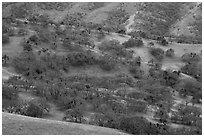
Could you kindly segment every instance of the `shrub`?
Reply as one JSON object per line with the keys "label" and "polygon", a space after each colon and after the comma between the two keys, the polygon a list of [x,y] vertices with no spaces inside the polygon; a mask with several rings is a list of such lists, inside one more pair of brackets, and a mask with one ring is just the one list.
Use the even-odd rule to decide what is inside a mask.
{"label": "shrub", "polygon": [[43,62],[39,60],[37,60],[33,52],[29,52],[25,51],[23,52],[18,56],[12,60],[12,64],[13,66],[17,72],[29,77],[36,77],[36,78],[41,75],[43,75],[41,74],[47,70],[47,69]]}
{"label": "shrub", "polygon": [[43,113],[43,108],[41,108],[38,104],[33,102],[29,102],[28,105],[28,109],[27,107],[26,114],[27,116],[36,117],[42,117]]}
{"label": "shrub", "polygon": [[126,47],[125,48],[139,47],[142,47],[144,44],[142,40],[143,39],[136,39],[132,38],[127,41],[122,44]]}
{"label": "shrub", "polygon": [[151,48],[150,50],[150,54],[154,56],[156,59],[161,60],[164,58],[164,51],[160,48]]}
{"label": "shrub", "polygon": [[153,42],[149,42],[150,47],[151,46],[154,46],[154,43]]}
{"label": "shrub", "polygon": [[69,63],[74,66],[79,66],[92,65],[96,63],[96,59],[95,58],[91,53],[85,52],[71,52],[73,53],[69,53],[67,56]]}
{"label": "shrub", "polygon": [[50,43],[51,39],[52,41],[51,37],[51,33],[49,31],[45,30],[40,30],[38,34],[39,41],[42,42],[46,43]]}
{"label": "shrub", "polygon": [[2,98],[5,99],[12,100],[16,100],[18,96],[18,91],[13,88],[8,87],[4,86],[2,88]]}
{"label": "shrub", "polygon": [[6,44],[9,43],[9,36],[5,34],[3,34],[2,37],[2,44]]}
{"label": "shrub", "polygon": [[131,67],[132,66],[136,66],[136,67],[141,65],[141,58],[142,57],[138,56],[134,58],[133,61],[130,62]]}
{"label": "shrub", "polygon": [[162,73],[160,69],[150,68],[149,71],[149,75],[154,78],[157,79],[161,78],[162,77]]}
{"label": "shrub", "polygon": [[131,32],[130,34],[132,38],[142,37],[143,38],[148,38],[147,34],[145,32],[141,31],[133,31],[135,32]]}
{"label": "shrub", "polygon": [[104,41],[100,44],[98,48],[103,51],[109,52],[114,56],[123,57],[132,58],[132,53],[128,51],[124,48],[122,46],[119,42],[120,41],[114,40],[110,40],[112,41]]}
{"label": "shrub", "polygon": [[187,81],[179,92],[180,95],[185,96],[195,96],[196,94],[201,92],[202,91],[202,87],[201,83],[200,83],[196,81],[197,82],[193,81],[195,82],[191,81]]}
{"label": "shrub", "polygon": [[8,32],[9,28],[9,27],[4,24],[2,24],[2,34],[4,34]]}
{"label": "shrub", "polygon": [[202,81],[202,64],[198,63],[194,63],[196,62],[192,63],[188,63],[184,66],[181,68],[181,72],[182,72],[195,78],[199,81]]}
{"label": "shrub", "polygon": [[178,83],[179,79],[179,75],[176,74],[169,71],[164,71],[163,74],[163,80],[166,85],[169,86],[173,87],[174,85]]}
{"label": "shrub", "polygon": [[164,46],[166,46],[168,43],[164,37],[158,37],[157,40]]}
{"label": "shrub", "polygon": [[31,43],[28,41],[24,41],[22,47],[23,45],[23,50],[26,51],[32,51],[33,50],[32,47]]}
{"label": "shrub", "polygon": [[139,135],[157,134],[158,134],[158,131],[156,126],[152,124],[151,124],[144,119],[145,118],[140,117],[136,117],[128,118],[129,117],[125,118],[127,117],[123,118],[120,121],[120,129],[121,129],[128,132],[129,133]]}
{"label": "shrub", "polygon": [[188,62],[197,62],[201,60],[200,56],[195,53],[184,53],[186,54],[182,55],[181,59],[183,60],[181,61]]}
{"label": "shrub", "polygon": [[166,51],[166,56],[169,57],[173,57],[174,55],[174,50],[171,48]]}
{"label": "shrub", "polygon": [[99,50],[106,51],[115,50],[116,52],[119,48],[119,46],[121,46],[119,41],[115,40],[108,40],[110,41],[106,40],[104,41],[98,46]]}
{"label": "shrub", "polygon": [[99,60],[99,65],[102,70],[106,71],[110,71],[114,69],[116,65],[116,61],[114,61],[111,57],[107,56],[103,56],[105,57],[101,57]]}
{"label": "shrub", "polygon": [[129,71],[133,76],[135,78],[142,78],[144,74],[144,70],[143,72],[139,67],[134,66],[130,66]]}
{"label": "shrub", "polygon": [[38,45],[40,41],[39,42],[39,37],[37,35],[33,35],[29,37],[29,41],[30,41],[36,45]]}

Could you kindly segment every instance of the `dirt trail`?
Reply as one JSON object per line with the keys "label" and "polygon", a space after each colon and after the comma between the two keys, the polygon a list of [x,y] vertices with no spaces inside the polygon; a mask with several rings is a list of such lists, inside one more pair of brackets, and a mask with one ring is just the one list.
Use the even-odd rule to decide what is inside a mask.
{"label": "dirt trail", "polygon": [[133,16],[132,14],[128,20],[128,24],[124,27],[126,28],[126,33],[130,33],[133,29],[132,30],[131,25],[135,24],[134,23],[135,14],[133,14]]}
{"label": "dirt trail", "polygon": [[17,74],[15,74],[10,72],[4,68],[2,68],[2,78],[3,80],[7,80],[11,77],[15,75]]}

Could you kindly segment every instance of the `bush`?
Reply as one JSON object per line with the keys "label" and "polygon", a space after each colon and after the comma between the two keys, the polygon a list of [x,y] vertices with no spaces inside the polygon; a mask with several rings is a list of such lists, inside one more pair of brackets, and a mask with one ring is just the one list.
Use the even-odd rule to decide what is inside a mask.
{"label": "bush", "polygon": [[179,82],[179,75],[176,74],[169,71],[164,71],[163,74],[163,80],[165,84],[165,85],[173,87],[175,85]]}
{"label": "bush", "polygon": [[67,56],[69,63],[73,66],[79,66],[92,65],[96,64],[96,60],[94,56],[89,52],[71,52],[73,53],[69,53]]}
{"label": "bush", "polygon": [[115,40],[110,40],[112,41],[104,41],[100,44],[98,48],[99,48],[99,50],[108,52],[112,54],[113,56],[124,57],[130,58],[132,57],[132,53],[127,51],[127,50],[123,48],[121,44],[120,45],[119,41]]}
{"label": "bush", "polygon": [[2,34],[4,34],[8,32],[9,28],[9,27],[4,24],[2,24]]}
{"label": "bush", "polygon": [[156,59],[161,60],[164,58],[164,51],[160,48],[151,48],[150,50],[150,54],[154,56]]}
{"label": "bush", "polygon": [[145,32],[141,31],[133,31],[135,32],[131,32],[130,34],[132,38],[142,37],[143,38],[148,38],[147,34]]}
{"label": "bush", "polygon": [[37,35],[33,35],[29,37],[29,41],[30,41],[36,45],[38,45],[40,41],[38,36]]}
{"label": "bush", "polygon": [[180,95],[185,96],[195,96],[196,94],[201,92],[202,91],[202,87],[201,83],[200,83],[196,81],[197,82],[193,81],[195,82],[191,81],[187,81],[179,92]]}
{"label": "bush", "polygon": [[105,57],[101,57],[99,60],[99,65],[102,70],[106,71],[110,71],[114,69],[116,65],[116,61],[110,57],[108,56],[103,56]]}
{"label": "bush", "polygon": [[144,44],[142,40],[143,39],[136,39],[132,38],[127,41],[122,44],[126,47],[125,48],[139,47],[142,47]]}
{"label": "bush", "polygon": [[191,76],[195,78],[199,81],[202,81],[202,64],[200,63],[189,63],[187,64],[181,68],[181,72]]}
{"label": "bush", "polygon": [[25,51],[29,51],[28,52],[33,50],[32,47],[31,43],[28,41],[24,41],[22,47],[23,45],[23,50]]}
{"label": "bush", "polygon": [[149,42],[150,47],[151,46],[154,46],[154,43],[153,42]]}
{"label": "bush", "polygon": [[174,50],[171,48],[166,51],[166,56],[169,57],[173,57],[174,55]]}
{"label": "bush", "polygon": [[142,57],[138,56],[134,58],[133,61],[130,62],[130,65],[133,66],[137,67],[141,65],[141,58]]}
{"label": "bush", "polygon": [[168,43],[164,37],[158,37],[157,39],[159,42],[160,43],[164,46],[166,46]]}
{"label": "bush", "polygon": [[3,34],[2,37],[2,44],[6,44],[9,43],[9,36],[5,34]]}
{"label": "bush", "polygon": [[45,30],[41,30],[40,32],[39,30],[38,37],[40,42],[49,43],[50,43],[51,39],[52,41],[51,34],[49,31]]}
{"label": "bush", "polygon": [[5,99],[12,100],[16,100],[18,96],[18,91],[13,88],[8,87],[4,86],[2,88],[2,98]]}
{"label": "bush", "polygon": [[145,118],[139,117],[134,117],[130,118],[122,118],[120,121],[120,129],[121,129],[128,132],[129,133],[139,135],[145,135],[154,134],[158,134],[158,130],[156,126],[152,124],[151,124],[144,119]]}
{"label": "bush", "polygon": [[42,117],[43,113],[43,108],[42,108],[37,104],[33,102],[29,102],[28,105],[28,109],[27,107],[26,114],[27,116],[36,117]]}
{"label": "bush", "polygon": [[133,76],[135,78],[139,78],[139,79],[143,77],[144,73],[144,71],[142,71],[139,67],[131,66],[130,65],[129,71]]}
{"label": "bush", "polygon": [[200,56],[195,53],[184,53],[186,54],[182,55],[181,59],[183,60],[181,61],[188,62],[197,62],[201,60]]}
{"label": "bush", "polygon": [[38,77],[44,73],[47,69],[45,65],[45,63],[40,60],[37,60],[33,52],[29,52],[25,51],[23,52],[18,56],[12,60],[12,64],[16,71],[19,73],[23,74],[24,76],[33,77],[37,78]]}

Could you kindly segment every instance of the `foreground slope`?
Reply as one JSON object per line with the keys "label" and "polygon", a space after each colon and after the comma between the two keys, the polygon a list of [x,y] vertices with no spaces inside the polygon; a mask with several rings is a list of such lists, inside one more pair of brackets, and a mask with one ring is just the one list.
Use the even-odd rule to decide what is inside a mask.
{"label": "foreground slope", "polygon": [[2,134],[5,135],[16,135],[14,134],[23,135],[70,135],[74,135],[79,134],[83,135],[87,134],[110,135],[115,135],[126,134],[116,130],[108,128],[94,126],[81,124],[66,122],[62,122],[58,121],[41,119],[37,118],[33,118],[25,116],[7,113],[2,112]]}

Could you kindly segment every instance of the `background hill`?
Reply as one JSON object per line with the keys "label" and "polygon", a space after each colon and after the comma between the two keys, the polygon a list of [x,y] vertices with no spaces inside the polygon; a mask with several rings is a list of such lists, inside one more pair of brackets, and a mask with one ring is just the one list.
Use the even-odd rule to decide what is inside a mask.
{"label": "background hill", "polygon": [[[152,3],[148,2],[134,3],[107,3],[101,2],[89,3],[83,2],[85,3],[51,3],[46,3],[13,3],[9,3],[3,4],[3,17],[7,17],[13,14],[17,17],[25,17],[31,14],[44,14],[48,16],[52,21],[60,23],[64,21],[68,18],[72,18],[73,16],[78,20],[87,22],[91,22],[97,24],[101,24],[113,27],[116,26],[122,26],[128,23],[128,18],[134,15],[134,19],[132,25],[131,24],[132,31],[141,31],[145,33],[151,37],[155,35],[170,36],[176,38],[193,38],[195,43],[201,43],[202,33],[202,22],[201,24],[202,16],[202,3],[184,3],[180,2],[172,3]],[[22,12],[17,15],[17,10]],[[27,12],[23,12],[24,9]]]}

